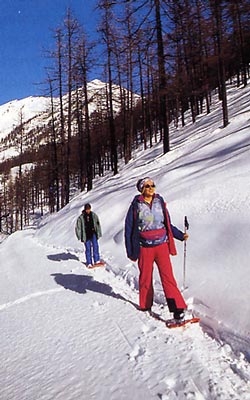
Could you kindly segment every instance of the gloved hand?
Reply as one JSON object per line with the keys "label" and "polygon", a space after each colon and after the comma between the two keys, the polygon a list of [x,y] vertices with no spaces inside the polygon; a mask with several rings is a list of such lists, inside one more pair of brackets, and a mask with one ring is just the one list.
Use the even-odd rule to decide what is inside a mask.
{"label": "gloved hand", "polygon": [[185,241],[188,239],[189,235],[186,233],[184,233],[183,238],[184,242]]}

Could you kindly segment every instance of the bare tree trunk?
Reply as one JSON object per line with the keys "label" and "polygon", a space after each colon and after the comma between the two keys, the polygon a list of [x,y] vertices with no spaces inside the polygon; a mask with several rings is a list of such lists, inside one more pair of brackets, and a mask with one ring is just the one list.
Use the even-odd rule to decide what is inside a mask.
{"label": "bare tree trunk", "polygon": [[155,11],[156,19],[157,43],[158,67],[159,91],[160,113],[160,128],[162,132],[163,138],[163,154],[167,153],[170,149],[169,140],[169,131],[167,113],[167,107],[166,84],[166,80],[165,61],[163,40],[161,19],[160,6],[160,0],[154,0]]}
{"label": "bare tree trunk", "polygon": [[118,162],[117,145],[116,132],[114,120],[113,99],[113,92],[112,65],[112,51],[111,40],[112,36],[110,31],[111,27],[110,24],[112,20],[112,16],[111,9],[114,3],[113,3],[108,0],[101,0],[99,6],[100,8],[104,10],[103,23],[102,33],[103,33],[105,45],[106,45],[107,63],[106,67],[107,71],[108,81],[107,99],[108,111],[108,117],[110,136],[111,163],[114,174],[115,176],[118,172]]}
{"label": "bare tree trunk", "polygon": [[216,30],[216,36],[218,56],[218,71],[219,87],[220,99],[222,100],[223,120],[223,126],[225,127],[229,124],[228,115],[227,98],[226,87],[226,83],[225,68],[223,56],[222,45],[222,15],[221,4],[215,0],[216,1],[212,1],[213,5],[212,9],[214,14]]}

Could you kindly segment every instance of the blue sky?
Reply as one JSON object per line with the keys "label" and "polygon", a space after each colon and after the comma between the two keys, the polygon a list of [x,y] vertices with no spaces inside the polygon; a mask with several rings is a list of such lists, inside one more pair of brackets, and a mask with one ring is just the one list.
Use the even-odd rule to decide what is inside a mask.
{"label": "blue sky", "polygon": [[96,0],[0,0],[0,105],[5,103],[11,100],[18,99],[34,95],[43,95],[43,86],[39,84],[46,79],[45,66],[49,64],[44,55],[44,49],[53,48],[54,41],[53,36],[53,30],[61,24],[66,13],[67,8],[70,7],[74,15],[82,25],[90,37],[95,35],[97,16],[97,12],[93,10],[96,3]]}

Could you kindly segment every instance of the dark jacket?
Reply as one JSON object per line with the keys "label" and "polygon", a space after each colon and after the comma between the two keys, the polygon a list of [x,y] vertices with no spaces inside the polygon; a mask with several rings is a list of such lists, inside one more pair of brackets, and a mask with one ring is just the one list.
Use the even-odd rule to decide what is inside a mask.
{"label": "dark jacket", "polygon": [[[128,210],[125,221],[125,245],[128,258],[134,261],[138,259],[140,251],[140,235],[138,227],[138,202],[142,200],[141,194],[134,197],[134,198]],[[159,194],[155,194],[160,200],[162,205],[164,217],[164,223],[167,231],[168,237],[169,250],[171,255],[177,255],[174,239],[175,238],[182,241],[184,240],[184,233],[178,229],[178,228],[171,224],[170,216],[163,198]]]}
{"label": "dark jacket", "polygon": [[[75,227],[75,232],[78,239],[79,240],[85,243],[87,239],[86,234],[84,215],[83,212],[77,219]],[[101,227],[100,223],[99,218],[95,213],[91,211],[91,212],[93,219],[94,229],[98,240],[102,235]]]}

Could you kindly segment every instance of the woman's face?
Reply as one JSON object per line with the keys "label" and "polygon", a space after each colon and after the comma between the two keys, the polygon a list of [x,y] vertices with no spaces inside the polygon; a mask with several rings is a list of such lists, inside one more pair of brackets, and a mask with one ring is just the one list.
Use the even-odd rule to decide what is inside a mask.
{"label": "woman's face", "polygon": [[155,190],[155,185],[153,181],[151,180],[147,180],[145,184],[144,183],[143,191],[143,195],[148,196],[152,196],[154,194]]}

